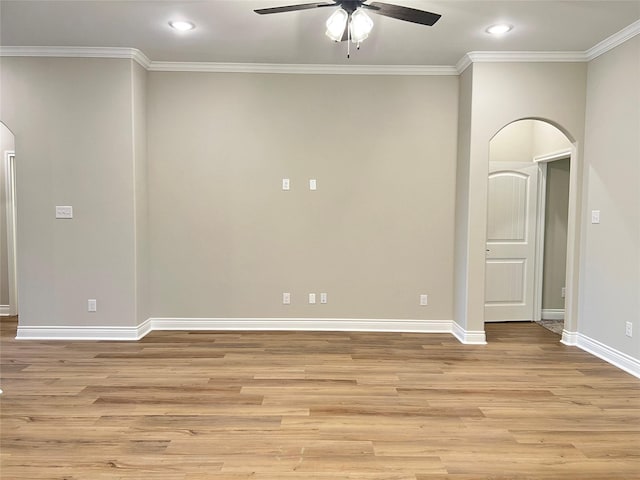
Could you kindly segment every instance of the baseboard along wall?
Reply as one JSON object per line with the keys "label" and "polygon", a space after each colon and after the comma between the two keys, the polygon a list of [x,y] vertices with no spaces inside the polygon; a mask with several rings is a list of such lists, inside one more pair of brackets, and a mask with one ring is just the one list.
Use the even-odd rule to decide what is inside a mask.
{"label": "baseboard along wall", "polygon": [[544,320],[564,320],[565,316],[565,310],[563,309],[542,309],[541,312],[541,318]]}
{"label": "baseboard along wall", "polygon": [[[133,327],[96,327],[92,326],[62,327],[54,327],[18,326],[16,339],[25,340],[87,340],[136,341],[155,330],[180,330],[219,331],[242,330],[281,331],[342,331],[365,332],[428,333],[446,333],[451,334],[464,344],[475,345],[483,345],[487,343],[484,331],[467,331],[452,320],[377,319],[275,318],[149,318],[140,325]],[[577,332],[570,332],[563,330],[561,342],[566,345],[576,346],[633,375],[640,379],[640,361],[628,355]]]}
{"label": "baseboard along wall", "polygon": [[88,326],[66,327],[50,327],[18,326],[16,339],[49,340],[110,340],[133,341],[138,340],[154,330],[194,330],[209,331],[244,330],[281,331],[350,331],[373,332],[424,333],[451,333],[463,344],[486,344],[484,332],[467,331],[451,320],[380,319],[310,318],[149,318],[140,325],[133,327],[96,327]]}
{"label": "baseboard along wall", "polygon": [[640,360],[639,360],[578,332],[570,332],[563,330],[561,343],[570,346],[575,346],[605,361],[640,379]]}

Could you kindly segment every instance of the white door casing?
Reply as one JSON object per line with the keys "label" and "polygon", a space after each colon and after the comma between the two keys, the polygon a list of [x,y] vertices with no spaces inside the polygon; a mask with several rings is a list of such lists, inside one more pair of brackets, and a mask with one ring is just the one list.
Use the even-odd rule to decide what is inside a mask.
{"label": "white door casing", "polygon": [[[17,279],[16,256],[16,234],[15,175],[15,151],[5,151],[2,159],[5,176],[6,211],[7,227],[7,235],[6,242],[7,248],[8,270],[9,304],[9,309],[6,315],[13,316],[18,314],[17,303]],[[4,243],[4,239],[0,244]]]}
{"label": "white door casing", "polygon": [[485,321],[532,321],[534,316],[536,232],[539,167],[536,163],[522,162],[490,162],[488,185],[488,207],[485,291]]}

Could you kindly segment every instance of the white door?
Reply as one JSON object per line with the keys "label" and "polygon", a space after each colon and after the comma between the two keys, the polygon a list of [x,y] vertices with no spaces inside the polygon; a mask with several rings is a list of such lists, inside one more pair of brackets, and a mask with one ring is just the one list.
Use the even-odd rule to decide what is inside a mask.
{"label": "white door", "polygon": [[538,165],[534,163],[506,162],[490,162],[488,186],[488,208],[485,295],[485,321],[533,321],[534,305],[536,226],[538,187]]}

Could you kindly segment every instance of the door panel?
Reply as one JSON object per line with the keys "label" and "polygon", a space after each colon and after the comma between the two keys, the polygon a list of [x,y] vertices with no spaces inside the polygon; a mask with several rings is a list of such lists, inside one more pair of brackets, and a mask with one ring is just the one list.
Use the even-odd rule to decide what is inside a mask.
{"label": "door panel", "polygon": [[492,280],[489,284],[488,282],[485,296],[487,305],[507,305],[516,304],[521,305],[525,300],[525,294],[526,261],[522,259],[505,260],[503,259],[498,260],[488,259],[486,266],[487,271],[486,276]]}
{"label": "door panel", "polygon": [[488,205],[487,248],[485,294],[485,321],[526,320],[533,320],[535,233],[537,207],[538,175],[538,164],[528,163],[491,162],[488,183]]}
{"label": "door panel", "polygon": [[509,172],[499,171],[489,176],[488,202],[491,207],[488,211],[488,232],[487,237],[488,241],[498,242],[499,241],[522,242],[526,241],[527,195],[529,177],[515,172]]}

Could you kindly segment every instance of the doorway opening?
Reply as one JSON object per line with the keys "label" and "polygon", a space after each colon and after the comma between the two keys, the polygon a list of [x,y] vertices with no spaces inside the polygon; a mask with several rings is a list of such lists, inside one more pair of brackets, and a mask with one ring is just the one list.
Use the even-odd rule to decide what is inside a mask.
{"label": "doorway opening", "polygon": [[515,121],[502,129],[490,140],[489,159],[486,260],[485,277],[485,322],[512,321],[535,321],[561,336],[565,329],[568,263],[569,215],[571,158],[574,151],[572,143],[564,133],[550,123],[535,119]]}
{"label": "doorway opening", "polygon": [[0,290],[0,316],[18,316],[17,290],[16,243],[16,190],[15,167],[15,141],[13,133],[0,121],[0,149],[2,165],[0,167]]}

